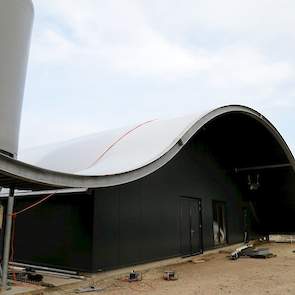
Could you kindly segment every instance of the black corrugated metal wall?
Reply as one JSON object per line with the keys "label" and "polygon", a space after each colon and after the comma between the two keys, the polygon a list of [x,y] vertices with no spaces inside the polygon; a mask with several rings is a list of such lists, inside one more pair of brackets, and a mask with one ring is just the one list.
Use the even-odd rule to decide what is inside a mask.
{"label": "black corrugated metal wall", "polygon": [[[240,191],[231,177],[215,160],[206,147],[193,141],[184,148],[173,160],[153,174],[132,183],[110,188],[97,189],[87,194],[81,194],[57,196],[51,199],[46,203],[17,218],[16,228],[15,257],[17,261],[85,271],[96,271],[102,269],[107,269],[181,255],[180,242],[180,197],[198,198],[202,199],[203,241],[203,249],[209,249],[214,246],[213,237],[213,228],[212,205],[213,199],[226,202],[228,233],[228,243],[235,243],[243,240],[243,230],[242,197]],[[22,208],[36,199],[29,199],[17,198],[16,209]]]}
{"label": "black corrugated metal wall", "polygon": [[93,270],[104,269],[181,255],[180,248],[180,197],[200,198],[202,202],[203,238],[205,250],[214,247],[213,229],[212,204],[214,200],[224,201],[226,205],[228,232],[228,243],[242,242],[244,233],[243,216],[243,205],[241,193],[229,174],[223,168],[219,166],[206,147],[199,145],[195,142],[187,145],[181,153],[163,168],[139,181],[110,189],[99,189],[95,191],[94,258]]}

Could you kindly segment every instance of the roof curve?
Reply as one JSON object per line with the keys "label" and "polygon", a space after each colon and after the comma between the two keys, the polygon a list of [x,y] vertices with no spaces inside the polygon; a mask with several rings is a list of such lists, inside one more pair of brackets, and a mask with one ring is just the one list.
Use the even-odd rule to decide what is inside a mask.
{"label": "roof curve", "polygon": [[105,176],[124,173],[139,169],[155,161],[168,152],[193,125],[200,118],[197,114],[187,116],[163,120],[156,119],[140,123],[141,124],[118,129],[106,131],[55,144],[29,149],[20,153],[19,158],[20,160],[43,168],[61,172],[70,173],[87,176]]}
{"label": "roof curve", "polygon": [[[280,144],[289,160],[295,171],[295,160],[290,150],[282,137],[276,129],[268,120],[255,110],[241,105],[229,105],[206,112],[172,119],[147,121],[135,126],[102,132],[57,144],[34,148],[20,153],[18,161],[5,158],[6,173],[25,179],[30,179],[34,182],[48,184],[59,187],[103,187],[127,183],[143,177],[155,171],[164,165],[174,157],[199,129],[212,120],[227,113],[240,112],[255,118],[271,131]],[[3,165],[1,155],[0,160],[0,172]]]}

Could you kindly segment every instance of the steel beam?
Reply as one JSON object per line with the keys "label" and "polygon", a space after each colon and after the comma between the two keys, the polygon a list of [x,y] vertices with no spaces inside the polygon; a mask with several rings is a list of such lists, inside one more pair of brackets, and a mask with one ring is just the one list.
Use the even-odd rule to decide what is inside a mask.
{"label": "steel beam", "polygon": [[273,169],[286,168],[292,167],[292,165],[287,163],[285,164],[278,164],[272,165],[254,166],[250,167],[236,168],[233,170],[237,173],[242,172],[254,171],[259,170]]}

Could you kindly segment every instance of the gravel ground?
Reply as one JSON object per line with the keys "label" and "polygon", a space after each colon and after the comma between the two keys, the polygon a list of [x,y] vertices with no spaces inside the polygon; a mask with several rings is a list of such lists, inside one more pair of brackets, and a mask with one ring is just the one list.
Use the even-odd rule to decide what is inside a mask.
{"label": "gravel ground", "polygon": [[[236,261],[230,261],[224,253],[210,254],[193,258],[191,262],[187,262],[167,267],[160,267],[143,272],[143,279],[141,282],[129,283],[124,281],[124,277],[110,278],[103,280],[95,280],[95,276],[91,283],[104,290],[102,292],[84,293],[88,294],[117,295],[147,294],[162,295],[178,295],[182,294],[195,295],[244,294],[250,295],[259,294],[274,294],[278,295],[291,294],[295,294],[295,253],[293,253],[295,245],[287,244],[280,244],[272,243],[261,247],[268,247],[278,257],[267,259],[241,258]],[[164,270],[173,270],[177,272],[179,279],[176,281],[164,281],[162,278]],[[52,294],[75,294],[73,287],[64,287],[56,291],[50,293]],[[84,287],[90,284],[84,283],[79,287]]]}

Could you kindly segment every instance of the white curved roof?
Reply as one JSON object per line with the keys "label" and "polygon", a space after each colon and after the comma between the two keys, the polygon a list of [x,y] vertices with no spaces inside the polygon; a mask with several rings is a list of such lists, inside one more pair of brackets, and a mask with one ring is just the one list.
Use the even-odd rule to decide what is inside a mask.
{"label": "white curved roof", "polygon": [[39,167],[56,171],[81,175],[94,176],[100,176],[120,174],[138,169],[147,165],[158,159],[172,148],[181,138],[200,118],[200,113],[171,119],[146,121],[139,124],[119,129],[106,131],[57,144],[53,144],[26,150],[20,153],[19,158],[20,160],[34,165]]}
{"label": "white curved roof", "polygon": [[21,152],[18,160],[12,159],[0,153],[0,182],[7,186],[12,185],[17,188],[28,188],[49,187],[94,188],[118,185],[134,181],[152,173],[162,167],[175,156],[200,128],[214,119],[225,114],[238,112],[252,117],[261,123],[271,132],[282,148],[295,172],[295,160],[285,141],[273,125],[264,117],[253,109],[238,105],[230,105],[215,109],[210,112],[196,114],[172,119],[147,121],[131,127],[108,131],[57,144],[40,147]]}

